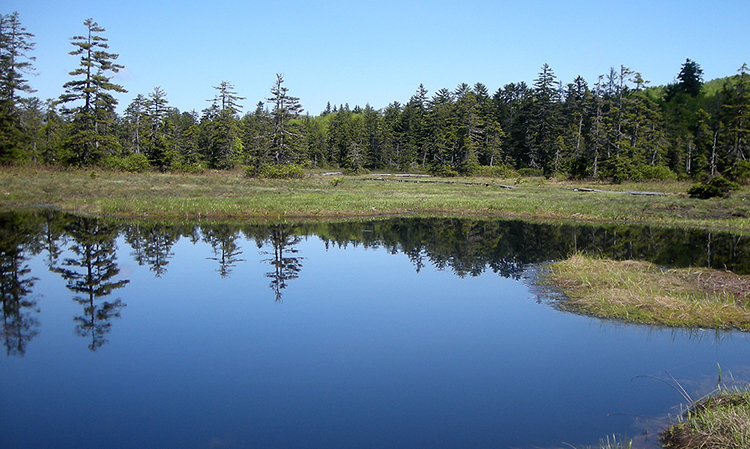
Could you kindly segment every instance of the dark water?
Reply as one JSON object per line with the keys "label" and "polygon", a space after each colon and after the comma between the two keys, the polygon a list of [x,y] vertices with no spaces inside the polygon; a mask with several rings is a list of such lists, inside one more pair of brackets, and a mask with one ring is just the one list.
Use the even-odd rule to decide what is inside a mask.
{"label": "dark water", "polygon": [[409,219],[326,224],[292,225],[119,223],[50,213],[0,214],[0,238],[3,314],[2,341],[6,354],[0,357],[0,448],[361,448],[555,448],[595,444],[612,433],[636,438],[639,447],[652,447],[668,413],[676,414],[684,400],[669,384],[672,376],[695,398],[715,389],[719,364],[725,381],[739,383],[750,376],[750,343],[747,334],[694,330],[670,330],[608,322],[556,311],[531,283],[535,263],[562,258],[574,251],[601,252],[611,257],[644,259],[668,266],[708,265],[748,273],[748,239],[740,235],[642,227],[560,227],[512,221]]}

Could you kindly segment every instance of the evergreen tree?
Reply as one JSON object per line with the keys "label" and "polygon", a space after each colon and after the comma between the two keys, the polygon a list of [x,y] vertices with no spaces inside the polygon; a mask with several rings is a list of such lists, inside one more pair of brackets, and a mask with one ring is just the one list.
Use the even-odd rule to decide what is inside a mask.
{"label": "evergreen tree", "polygon": [[732,79],[733,83],[726,83],[722,93],[725,99],[723,104],[722,121],[726,125],[726,130],[723,141],[725,150],[724,169],[734,170],[739,162],[747,160],[750,143],[750,69],[746,63],[741,66],[737,75]]}
{"label": "evergreen tree", "polygon": [[528,160],[529,167],[542,169],[548,173],[557,171],[559,167],[559,157],[556,143],[558,134],[559,111],[557,106],[560,98],[556,76],[548,64],[544,64],[538,78],[534,80],[533,100],[529,105],[529,127],[527,135],[527,144],[529,149]]}
{"label": "evergreen tree", "polygon": [[244,144],[240,135],[240,130],[238,113],[242,108],[238,101],[246,99],[237,95],[232,84],[226,81],[222,81],[219,86],[213,87],[219,92],[212,101],[212,106],[204,111],[204,115],[201,121],[204,137],[202,150],[206,158],[213,167],[223,169],[231,168],[243,156]]}
{"label": "evergreen tree", "polygon": [[141,154],[148,145],[147,141],[149,134],[148,105],[148,99],[143,95],[139,93],[127,107],[124,112],[123,122],[125,145],[127,151],[137,154]]}
{"label": "evergreen tree", "polygon": [[254,111],[246,114],[242,118],[240,124],[243,142],[245,147],[245,163],[257,167],[271,162],[270,147],[270,137],[272,133],[272,121],[271,116],[265,107],[265,103],[259,100]]}
{"label": "evergreen tree", "polygon": [[67,283],[67,288],[78,295],[72,299],[83,307],[83,314],[74,318],[76,323],[75,330],[79,336],[91,337],[90,350],[94,351],[107,342],[106,335],[112,330],[110,320],[120,316],[120,311],[126,304],[119,298],[113,301],[103,301],[103,298],[112,294],[114,290],[124,287],[130,280],[114,281],[120,270],[116,262],[116,245],[117,229],[95,219],[85,218],[77,218],[67,226],[68,235],[74,240],[70,250],[74,257],[65,258],[60,266],[50,267],[52,271],[60,274]]}
{"label": "evergreen tree", "polygon": [[169,119],[170,115],[170,109],[165,91],[159,87],[155,87],[153,92],[149,93],[147,107],[148,107],[149,127],[149,145],[147,155],[151,164],[163,171],[170,167],[175,156],[174,135],[174,130],[175,124]]}
{"label": "evergreen tree", "polygon": [[274,164],[294,162],[298,158],[299,133],[296,126],[293,122],[303,111],[298,98],[288,95],[289,88],[283,86],[284,80],[283,74],[276,74],[276,80],[271,90],[271,97],[267,98],[267,102],[271,105],[271,114],[273,127],[271,137],[270,147]]}
{"label": "evergreen tree", "polygon": [[35,44],[32,40],[34,35],[30,33],[22,26],[17,11],[7,15],[0,15],[0,162],[8,162],[22,158],[24,141],[28,138],[24,132],[21,118],[22,100],[19,96],[20,93],[33,93],[34,91],[24,77],[34,71],[33,62],[36,58],[28,55],[34,48]]}
{"label": "evergreen tree", "polygon": [[681,93],[695,98],[701,91],[703,84],[703,71],[698,63],[686,58],[686,62],[681,67],[681,69],[677,77],[677,83],[671,84],[666,87],[666,101],[669,102],[676,94]]}
{"label": "evergreen tree", "polygon": [[112,93],[123,93],[127,92],[123,87],[112,82],[110,73],[116,73],[125,66],[113,62],[120,56],[106,51],[109,47],[108,40],[100,35],[105,29],[89,18],[83,23],[87,31],[86,35],[72,37],[71,44],[77,48],[69,53],[74,56],[80,56],[80,67],[69,73],[72,77],[82,77],[64,84],[65,92],[60,98],[60,103],[80,102],[77,107],[62,111],[72,117],[72,131],[65,145],[72,162],[79,165],[87,165],[95,163],[118,147],[119,143],[112,132],[117,102]]}

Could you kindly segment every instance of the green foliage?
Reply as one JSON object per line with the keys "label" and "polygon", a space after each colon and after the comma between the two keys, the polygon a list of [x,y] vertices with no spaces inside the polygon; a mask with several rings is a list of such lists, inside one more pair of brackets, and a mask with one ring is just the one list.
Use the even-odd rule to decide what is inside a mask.
{"label": "green foliage", "polygon": [[249,177],[256,177],[274,179],[301,179],[305,177],[305,173],[302,167],[297,164],[271,164],[258,167],[248,167],[245,174]]}
{"label": "green foliage", "polygon": [[734,166],[724,172],[724,174],[727,178],[731,180],[742,184],[746,184],[750,183],[750,161],[746,160],[739,160]]}
{"label": "green foliage", "polygon": [[429,173],[436,176],[445,177],[455,177],[459,175],[458,171],[446,165],[439,165],[435,164],[429,168]]}
{"label": "green foliage", "polygon": [[363,167],[359,166],[360,167],[356,167],[350,168],[348,167],[344,168],[344,174],[349,175],[356,175],[367,174],[371,172],[367,169]]}
{"label": "green foliage", "polygon": [[706,199],[716,197],[723,197],[733,190],[737,190],[741,187],[736,183],[732,182],[721,176],[717,176],[712,178],[705,183],[697,184],[693,185],[687,192],[691,197],[695,198]]}
{"label": "green foliage", "polygon": [[299,98],[290,96],[282,74],[278,74],[269,96],[241,118],[240,97],[228,81],[222,81],[210,106],[199,113],[183,112],[169,106],[166,93],[157,86],[152,93],[137,96],[119,117],[114,94],[126,91],[112,79],[123,66],[116,63],[118,55],[110,52],[103,28],[89,18],[84,23],[87,32],[70,39],[79,62],[58,101],[43,107],[39,99],[18,97],[17,92],[34,92],[24,77],[31,72],[32,34],[24,31],[15,13],[0,18],[0,163],[30,161],[83,166],[105,163],[120,167],[133,164],[109,160],[112,155],[143,153],[155,170],[197,173],[207,167],[225,170],[242,165],[253,165],[252,176],[261,176],[260,169],[268,164],[299,164],[340,169],[352,175],[380,168],[428,171],[438,176],[544,177],[597,178],[615,182],[672,180],[721,173],[733,182],[750,182],[747,125],[750,121],[750,69],[744,64],[737,75],[703,83],[701,65],[687,58],[672,85],[649,87],[639,72],[626,67],[612,68],[591,87],[581,76],[566,86],[546,63],[532,84],[511,83],[491,94],[483,84],[460,84],[454,89],[441,88],[431,96],[422,84],[405,104],[395,101],[384,108],[335,106],[316,117],[303,116]]}
{"label": "green foliage", "polygon": [[515,178],[519,176],[519,172],[507,165],[502,165],[490,166],[479,166],[474,173],[477,176],[487,177],[502,178],[506,179],[511,178]]}
{"label": "green foliage", "polygon": [[660,434],[660,440],[663,448],[672,449],[715,448],[747,448],[750,444],[750,392],[747,387],[734,389],[720,388],[718,392],[690,405],[679,418],[678,422],[674,424]]}
{"label": "green foliage", "polygon": [[205,171],[205,167],[199,162],[191,162],[179,160],[172,164],[171,171],[178,173],[191,174],[200,174]]}
{"label": "green foliage", "polygon": [[540,177],[544,176],[544,172],[542,169],[534,168],[522,168],[518,170],[518,175],[522,177]]}
{"label": "green foliage", "polygon": [[636,172],[638,172],[640,180],[657,181],[662,181],[677,180],[677,174],[665,166],[651,165],[644,165],[637,167]]}
{"label": "green foliage", "polygon": [[142,154],[133,154],[123,157],[110,156],[103,159],[102,166],[111,169],[128,172],[138,173],[148,171],[151,167],[147,157]]}

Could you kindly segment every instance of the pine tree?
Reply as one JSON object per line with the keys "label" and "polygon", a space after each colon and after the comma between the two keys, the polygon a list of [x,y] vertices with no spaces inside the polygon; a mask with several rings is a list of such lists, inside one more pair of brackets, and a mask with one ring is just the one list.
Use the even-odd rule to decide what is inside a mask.
{"label": "pine tree", "polygon": [[80,56],[80,67],[68,74],[82,78],[64,83],[65,93],[60,96],[60,103],[80,102],[79,106],[62,111],[72,117],[72,128],[70,137],[66,144],[72,162],[79,165],[89,165],[95,163],[119,146],[118,142],[111,130],[115,117],[115,108],[117,101],[112,93],[126,93],[127,91],[121,86],[112,82],[113,73],[117,73],[123,66],[114,62],[120,55],[108,52],[108,40],[100,35],[105,29],[89,18],[83,23],[87,31],[87,35],[71,37],[71,44],[77,48],[69,53],[74,56]]}

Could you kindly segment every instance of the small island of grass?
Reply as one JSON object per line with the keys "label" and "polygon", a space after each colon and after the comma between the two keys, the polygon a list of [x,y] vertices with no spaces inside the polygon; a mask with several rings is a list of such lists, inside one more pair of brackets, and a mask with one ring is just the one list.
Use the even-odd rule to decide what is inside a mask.
{"label": "small island of grass", "polygon": [[604,318],[610,318],[627,322],[675,327],[750,330],[750,276],[742,276],[727,271],[703,268],[663,269],[651,263],[638,261],[616,261],[576,254],[565,260],[552,264],[547,278],[550,282],[560,288],[566,299],[558,303],[559,309]]}

